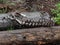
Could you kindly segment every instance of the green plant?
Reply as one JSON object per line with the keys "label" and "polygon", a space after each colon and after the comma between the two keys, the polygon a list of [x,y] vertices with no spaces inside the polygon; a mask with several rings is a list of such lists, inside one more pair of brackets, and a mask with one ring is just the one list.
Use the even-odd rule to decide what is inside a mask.
{"label": "green plant", "polygon": [[58,3],[54,6],[56,6],[56,9],[52,9],[51,11],[53,15],[55,15],[55,17],[53,17],[54,20],[56,24],[60,25],[60,3]]}
{"label": "green plant", "polygon": [[13,26],[9,26],[7,29],[7,31],[14,30],[14,27]]}
{"label": "green plant", "polygon": [[0,0],[0,3],[6,3],[7,0]]}

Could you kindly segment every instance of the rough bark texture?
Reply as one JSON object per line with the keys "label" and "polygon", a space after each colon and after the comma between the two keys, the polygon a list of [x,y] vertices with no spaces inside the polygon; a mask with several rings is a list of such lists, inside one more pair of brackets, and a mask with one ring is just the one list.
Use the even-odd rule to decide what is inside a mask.
{"label": "rough bark texture", "polygon": [[[46,27],[32,28],[26,29],[22,29],[11,31],[4,31],[0,32],[0,45],[31,45],[29,44],[34,45],[38,45],[42,44],[53,43],[54,44],[58,41],[59,43],[60,39],[60,26],[57,26],[53,27]],[[57,42],[57,44],[58,44],[58,43]]]}

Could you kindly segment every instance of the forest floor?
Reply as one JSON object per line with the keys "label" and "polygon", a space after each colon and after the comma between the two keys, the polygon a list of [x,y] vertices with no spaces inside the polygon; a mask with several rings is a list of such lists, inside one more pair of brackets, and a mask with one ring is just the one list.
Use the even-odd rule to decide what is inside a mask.
{"label": "forest floor", "polygon": [[[54,27],[52,29],[51,27],[39,27],[39,28],[18,29],[18,30],[14,30],[14,31],[2,31],[0,32],[0,45],[40,45],[40,44],[44,44],[44,45],[60,45],[59,43],[60,43],[60,26]],[[14,12],[14,11],[17,11],[17,10],[21,12],[25,12],[25,11],[45,11],[51,14],[51,9],[55,8],[55,4],[60,1],[59,0],[53,0],[52,2],[51,0],[41,0],[37,2],[33,2],[30,5],[32,4],[32,5],[35,5],[35,7],[33,6],[30,8],[28,7],[28,4],[26,4],[26,2],[25,3],[22,3],[22,4],[19,2],[19,3],[16,3],[16,5],[0,4],[0,11],[2,11],[2,13]],[[37,42],[34,42],[35,44],[32,44],[33,42],[32,43],[28,43],[26,41],[28,41],[29,42],[30,41],[31,42],[31,41],[35,41],[35,40],[43,40],[43,41],[37,41]],[[59,41],[56,41],[56,42],[53,40],[58,39]],[[47,42],[50,44],[47,44]],[[24,4],[26,4],[25,6]],[[26,42],[24,43],[24,41]],[[51,43],[49,43],[51,41]],[[23,40],[21,41],[21,40]],[[48,41],[46,42],[46,41]],[[30,2],[29,2],[30,3]]]}
{"label": "forest floor", "polygon": [[53,27],[45,27],[33,28],[25,29],[21,29],[10,31],[1,31],[0,34],[0,45],[30,45],[28,44],[33,45],[42,45],[40,44],[49,45],[60,45],[60,26],[55,26]]}

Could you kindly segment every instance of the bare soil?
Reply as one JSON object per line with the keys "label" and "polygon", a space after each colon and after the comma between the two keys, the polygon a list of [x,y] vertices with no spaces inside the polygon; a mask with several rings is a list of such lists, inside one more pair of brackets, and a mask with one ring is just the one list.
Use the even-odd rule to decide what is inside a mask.
{"label": "bare soil", "polygon": [[0,44],[3,45],[30,45],[28,44],[33,45],[42,45],[40,44],[49,45],[53,45],[60,44],[60,26],[56,26],[52,27],[42,27],[36,28],[22,29],[10,31],[1,31],[0,34]]}

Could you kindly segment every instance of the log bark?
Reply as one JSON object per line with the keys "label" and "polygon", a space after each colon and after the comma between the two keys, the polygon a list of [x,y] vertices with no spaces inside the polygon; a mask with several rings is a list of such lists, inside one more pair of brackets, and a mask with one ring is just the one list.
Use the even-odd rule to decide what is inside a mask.
{"label": "log bark", "polygon": [[21,29],[8,31],[0,31],[0,45],[30,45],[28,44],[37,45],[44,44],[58,42],[56,41],[60,41],[60,26],[55,26],[53,27],[43,27],[35,28]]}

